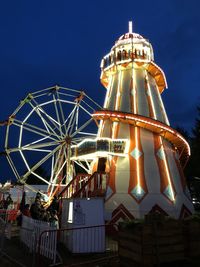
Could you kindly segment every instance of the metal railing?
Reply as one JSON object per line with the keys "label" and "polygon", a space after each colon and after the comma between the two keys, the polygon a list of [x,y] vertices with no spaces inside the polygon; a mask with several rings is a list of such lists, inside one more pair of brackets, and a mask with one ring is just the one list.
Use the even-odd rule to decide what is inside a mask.
{"label": "metal railing", "polygon": [[[41,261],[41,256],[44,256],[48,258],[53,260],[53,264],[56,264],[56,246],[53,245],[55,236],[57,236],[59,241],[65,245],[66,249],[72,253],[79,253],[77,254],[86,253],[103,253],[109,255],[114,255],[118,254],[118,242],[117,238],[118,232],[118,225],[114,224],[109,225],[98,225],[85,227],[67,228],[60,229],[54,230],[46,230],[41,233],[39,238],[39,242],[37,248],[37,265],[38,267]],[[53,244],[50,243],[53,242]]]}
{"label": "metal railing", "polygon": [[104,197],[106,190],[108,182],[109,177],[108,173],[104,172],[95,172],[84,184],[79,190],[74,193],[73,197],[82,197],[80,198],[87,197],[94,197],[98,196],[99,197],[103,196]]}
{"label": "metal railing", "polygon": [[90,174],[82,174],[78,175],[72,179],[69,183],[58,195],[58,197],[64,197],[68,198],[72,197],[74,193],[75,193],[82,188],[82,187],[85,183],[91,176]]}
{"label": "metal railing", "polygon": [[[44,256],[55,262],[56,257],[57,243],[57,233],[55,232],[56,228],[56,227],[47,222],[36,220],[33,219],[23,215],[22,220],[22,226],[20,232],[20,241],[26,245],[26,246],[29,250],[29,252],[34,254],[38,251],[39,241],[39,239],[41,244],[40,246],[39,253]],[[52,234],[48,234],[47,236],[43,236],[42,239],[40,238],[41,234],[42,233],[46,231],[50,231],[49,232],[53,231]]]}
{"label": "metal railing", "polygon": [[87,174],[77,175],[63,190],[59,193],[58,197],[63,196],[67,198],[76,197],[89,197],[100,196],[104,196],[108,182],[109,176],[109,174],[105,172],[95,172],[91,175]]}
{"label": "metal railing", "polygon": [[36,259],[37,241],[36,233],[32,229],[28,228],[21,227],[20,230],[20,240],[25,247],[28,251],[30,253],[30,257],[32,258],[31,262],[31,266],[35,266]]}

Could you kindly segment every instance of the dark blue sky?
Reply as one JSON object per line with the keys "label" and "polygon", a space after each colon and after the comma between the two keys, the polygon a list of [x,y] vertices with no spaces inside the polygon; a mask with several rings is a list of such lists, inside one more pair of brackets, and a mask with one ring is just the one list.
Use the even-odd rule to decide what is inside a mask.
{"label": "dark blue sky", "polygon": [[[194,123],[196,112],[196,105],[200,103],[199,89],[200,85],[200,71],[199,67],[200,55],[199,51],[200,43],[200,0],[163,0],[139,1],[129,0],[125,1],[111,0],[104,1],[84,0],[71,1],[63,0],[36,0],[32,1],[22,0],[0,1],[0,84],[1,88],[0,109],[0,120],[3,120],[9,116],[27,93],[57,84],[67,87],[84,90],[99,103],[103,103],[105,92],[99,81],[100,71],[100,60],[110,49],[118,37],[128,31],[128,20],[134,20],[134,31],[149,39],[154,49],[155,61],[165,72],[168,83],[168,89],[162,94],[167,113],[172,126],[178,125],[190,130]],[[1,140],[1,147],[4,139],[4,131],[0,128]]]}

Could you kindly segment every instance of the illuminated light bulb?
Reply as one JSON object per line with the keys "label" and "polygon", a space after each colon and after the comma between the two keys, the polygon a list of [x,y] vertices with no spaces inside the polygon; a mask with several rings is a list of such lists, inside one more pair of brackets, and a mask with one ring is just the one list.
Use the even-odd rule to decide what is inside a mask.
{"label": "illuminated light bulb", "polygon": [[190,147],[186,140],[183,137],[168,126],[161,125],[161,123],[159,122],[154,122],[156,123],[151,122],[148,120],[143,119],[139,118],[134,115],[122,115],[117,113],[100,113],[102,112],[91,115],[94,117],[97,116],[102,116],[115,117],[124,119],[133,120],[137,123],[138,122],[145,123],[146,125],[150,125],[155,126],[155,127],[165,131],[169,132],[174,135],[178,138],[182,140],[186,146],[188,153],[189,156],[191,154]]}

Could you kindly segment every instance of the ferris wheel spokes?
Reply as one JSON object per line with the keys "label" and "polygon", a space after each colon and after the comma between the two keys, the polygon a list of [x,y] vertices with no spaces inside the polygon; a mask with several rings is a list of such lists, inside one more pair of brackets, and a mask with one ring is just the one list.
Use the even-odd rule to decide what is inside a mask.
{"label": "ferris wheel spokes", "polygon": [[[38,104],[35,100],[34,101],[36,104],[36,106],[32,105],[34,104],[30,104],[36,112],[44,124],[45,128],[48,129],[58,136],[60,136],[60,134],[56,133],[55,130],[59,131],[60,133],[60,126],[59,122],[58,122],[45,112],[44,108],[41,107],[44,105],[46,105],[50,103],[52,103],[55,101],[50,101],[42,104]],[[63,132],[61,135],[62,136],[64,136]],[[51,125],[52,123],[52,127]]]}
{"label": "ferris wheel spokes", "polygon": [[23,183],[25,183],[31,174],[48,186],[49,196],[53,195],[58,185],[69,182],[74,176],[75,170],[73,166],[78,164],[86,173],[91,173],[90,159],[72,157],[73,150],[72,146],[77,145],[83,141],[87,137],[91,139],[96,136],[98,126],[92,117],[93,112],[101,107],[82,91],[55,86],[29,94],[25,99],[21,101],[19,106],[10,117],[10,122],[7,126],[5,145],[5,151],[10,165],[17,179]]}
{"label": "ferris wheel spokes", "polygon": [[[60,149],[62,145],[59,145],[44,157],[31,168],[30,169],[28,172],[26,172],[25,176],[24,174],[21,180],[24,182],[28,177],[31,173],[32,173],[39,167],[48,159]],[[48,185],[49,183],[49,182],[45,180]]]}

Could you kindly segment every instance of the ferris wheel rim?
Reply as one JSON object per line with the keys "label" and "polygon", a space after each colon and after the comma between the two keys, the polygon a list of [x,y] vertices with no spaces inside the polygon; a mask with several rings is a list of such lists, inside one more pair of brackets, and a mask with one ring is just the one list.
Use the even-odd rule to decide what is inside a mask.
{"label": "ferris wheel rim", "polygon": [[[10,122],[7,126],[5,142],[5,153],[6,151],[8,161],[18,181],[25,183],[30,174],[34,174],[36,177],[50,186],[54,186],[53,185],[63,169],[68,157],[64,148],[66,136],[70,136],[72,145],[76,145],[87,136],[92,137],[96,137],[97,133],[88,132],[83,130],[94,120],[92,114],[95,110],[92,105],[94,104],[99,110],[100,106],[82,91],[57,86],[55,92],[48,92],[55,89],[55,87],[50,87],[45,89],[29,94],[25,98],[14,111],[10,117]],[[50,159],[51,157],[51,175],[48,180],[34,172],[46,161]],[[28,151],[47,153],[37,163],[30,167],[24,153]],[[25,164],[27,170],[23,176],[20,175],[17,168],[14,163],[12,157],[14,153],[19,153]],[[12,126],[18,127],[19,133],[19,139],[17,147],[9,147],[9,131]],[[27,132],[38,135],[38,139],[31,142],[23,144],[23,135]],[[24,106],[28,104],[31,108],[29,113],[22,119],[17,118],[18,114],[22,111]],[[78,127],[79,121],[79,113],[80,111],[90,117],[90,118],[83,123],[84,124]],[[29,124],[29,120],[34,113],[40,120],[41,126]],[[72,101],[66,100],[61,98],[68,97],[78,97],[74,93],[84,94],[85,100],[81,99]],[[72,106],[72,110],[67,119],[62,106],[67,104]],[[65,158],[63,164],[59,165],[55,158],[57,153],[59,156],[62,150]],[[55,109],[55,118],[48,114],[47,109],[48,105],[53,105]],[[51,94],[51,100],[40,102],[40,98],[49,96]],[[58,169],[56,174],[52,171],[55,165]],[[63,88],[64,92],[58,92]],[[88,104],[86,100],[93,102]],[[76,159],[74,162],[78,162]]]}

